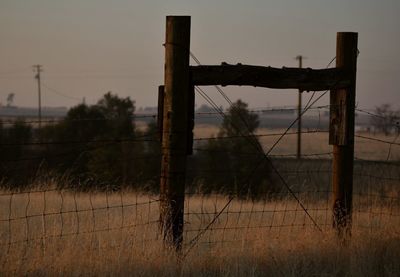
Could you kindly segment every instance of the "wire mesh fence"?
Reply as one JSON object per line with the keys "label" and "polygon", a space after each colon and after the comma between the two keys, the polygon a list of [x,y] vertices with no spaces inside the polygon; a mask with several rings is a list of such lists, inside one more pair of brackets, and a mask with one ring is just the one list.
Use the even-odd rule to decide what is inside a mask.
{"label": "wire mesh fence", "polygon": [[[227,144],[243,139],[247,141],[246,135],[218,137],[218,128],[199,126],[195,131],[194,154],[188,158],[184,218],[183,250],[187,250],[197,246],[203,249],[215,249],[226,244],[242,247],[249,246],[253,242],[269,238],[274,239],[308,230],[319,232],[329,231],[332,226],[331,150],[328,144],[328,134],[322,113],[330,106],[322,106],[314,109],[321,111],[312,114],[314,124],[302,132],[304,145],[301,159],[297,159],[294,141],[298,133],[290,130],[260,128],[250,139],[256,138],[265,152],[270,152],[268,156],[276,172],[261,159],[259,153],[248,149],[210,147],[210,143],[217,141]],[[6,263],[10,254],[19,251],[26,256],[40,248],[44,256],[57,253],[54,249],[72,241],[85,242],[89,248],[100,251],[150,243],[156,241],[162,243],[162,237],[159,231],[159,212],[160,198],[156,187],[160,168],[154,167],[147,176],[152,176],[148,183],[156,181],[152,188],[111,185],[97,189],[45,183],[20,189],[5,188],[0,195],[0,244],[2,248],[2,261]],[[388,136],[360,130],[356,135],[353,201],[353,227],[369,230],[384,228],[398,228],[400,221],[400,150],[397,133]],[[9,142],[1,144],[1,148],[69,146],[73,147],[51,154],[39,152],[24,154],[18,159],[3,160],[2,164],[18,164],[27,160],[48,161],[56,157],[61,157],[109,147],[140,144],[141,153],[132,152],[130,157],[118,157],[124,163],[134,163],[139,161],[159,163],[161,156],[159,151],[147,151],[159,146],[158,134],[148,133],[133,138],[101,139],[94,141],[81,140]],[[105,166],[113,166],[116,161],[105,159],[96,163]],[[268,113],[263,120],[267,120],[272,111],[282,109],[270,108],[261,110]],[[218,113],[209,113],[196,116],[217,117]],[[279,138],[279,143],[270,151],[272,146]]]}
{"label": "wire mesh fence", "polygon": [[[78,192],[72,189],[46,189],[4,193],[0,194],[1,215],[0,219],[2,246],[6,253],[25,247],[39,246],[43,250],[65,240],[90,240],[94,249],[98,247],[98,238],[115,242],[107,247],[117,247],[124,235],[134,243],[142,244],[151,241],[163,239],[158,232],[159,216],[159,199],[157,194],[146,194],[126,191],[110,192]],[[248,195],[229,195],[215,192],[207,193],[194,191],[186,193],[185,212],[184,247],[189,247],[195,238],[201,233],[198,245],[206,244],[216,247],[226,243],[244,243],[267,237],[276,238],[292,233],[317,230],[296,201],[285,191],[271,193],[254,198]],[[355,178],[353,226],[357,228],[368,228],[372,230],[398,226],[400,219],[400,201],[398,188],[400,181],[398,165],[391,165],[374,162],[356,164]],[[279,161],[281,173],[285,175],[293,191],[320,228],[325,231],[331,229],[332,221],[329,160],[313,160],[307,161]]]}
{"label": "wire mesh fence", "polygon": [[[229,196],[218,194],[210,194],[188,193],[186,197],[185,230],[186,241],[189,245],[193,239],[202,234],[199,243],[215,244],[231,242],[237,242],[241,245],[258,238],[254,234],[260,235],[263,241],[267,237],[274,239],[281,235],[286,236],[291,233],[313,231],[319,232],[315,225],[307,216],[303,209],[290,193],[282,189],[282,191],[269,193],[255,199],[249,195],[245,196]],[[398,228],[400,221],[400,201],[399,194],[400,176],[399,165],[373,161],[375,162],[356,162],[354,176],[353,211],[353,228],[360,229],[382,230],[386,228]],[[331,231],[333,223],[332,208],[331,171],[331,161],[327,159],[305,159],[299,160],[293,159],[273,160],[299,200],[322,231]],[[209,227],[211,221],[215,222]]]}

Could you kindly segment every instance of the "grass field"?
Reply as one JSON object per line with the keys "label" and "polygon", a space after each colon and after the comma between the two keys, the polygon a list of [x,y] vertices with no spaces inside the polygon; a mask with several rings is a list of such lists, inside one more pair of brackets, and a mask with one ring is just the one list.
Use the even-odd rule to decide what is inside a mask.
{"label": "grass field", "polygon": [[[158,197],[129,192],[119,193],[77,193],[53,191],[6,195],[0,196],[1,214],[0,234],[2,249],[0,262],[2,275],[24,275],[121,276],[151,276],[155,275],[176,276],[207,276],[212,275],[237,276],[398,276],[400,272],[400,202],[380,202],[379,198],[373,199],[359,198],[355,203],[353,235],[348,247],[341,247],[330,227],[330,217],[329,200],[316,200],[305,195],[299,197],[322,230],[318,231],[293,199],[287,198],[271,201],[252,201],[245,199],[235,199],[209,230],[205,233],[183,261],[179,263],[173,251],[164,248],[158,230]],[[188,252],[190,240],[199,233],[227,202],[227,197],[219,195],[194,195],[186,198],[185,233],[183,253]]]}

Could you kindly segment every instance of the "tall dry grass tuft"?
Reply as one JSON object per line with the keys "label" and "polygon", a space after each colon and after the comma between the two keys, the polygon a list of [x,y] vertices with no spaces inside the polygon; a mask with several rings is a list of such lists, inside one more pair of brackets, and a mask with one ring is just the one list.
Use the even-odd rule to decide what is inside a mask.
{"label": "tall dry grass tuft", "polygon": [[27,249],[11,252],[7,259],[8,261],[2,269],[3,274],[10,275],[30,275],[35,276],[58,275],[85,276],[105,275],[116,276],[211,276],[215,275],[230,276],[398,276],[400,272],[399,260],[400,256],[400,243],[398,237],[386,231],[380,234],[375,234],[359,232],[353,235],[351,244],[347,247],[343,247],[335,241],[334,236],[328,233],[318,234],[313,231],[306,231],[300,235],[293,237],[289,235],[278,240],[273,238],[248,244],[220,246],[214,249],[196,249],[180,264],[173,251],[165,250],[159,241],[148,242],[144,244],[127,239],[121,239],[123,233],[119,235],[117,248],[113,243],[113,238],[100,246],[99,238],[82,238],[57,242],[47,249],[45,254],[39,244],[29,245]]}

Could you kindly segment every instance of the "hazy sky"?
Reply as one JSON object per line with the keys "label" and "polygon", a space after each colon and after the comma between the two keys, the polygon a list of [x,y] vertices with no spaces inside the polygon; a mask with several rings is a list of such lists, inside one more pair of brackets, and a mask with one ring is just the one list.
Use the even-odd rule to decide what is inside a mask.
{"label": "hazy sky", "polygon": [[[281,0],[277,1],[259,0],[213,0],[158,1],[126,0],[70,0],[66,1],[44,0],[0,0],[0,101],[4,103],[9,92],[16,93],[15,104],[19,106],[37,106],[37,90],[31,65],[42,64],[44,68],[43,79],[43,101],[45,106],[73,106],[85,97],[88,103],[94,103],[109,90],[121,96],[129,96],[136,101],[137,106],[155,106],[157,102],[157,86],[163,83],[165,15],[192,15],[191,50],[203,64],[220,64],[220,62],[297,67],[295,56],[301,54],[305,56],[304,67],[324,68],[335,55],[336,31],[359,31],[359,51],[357,86],[357,100],[359,107],[370,108],[383,103],[391,103],[400,109],[400,91],[396,82],[400,76],[400,0]],[[292,90],[274,90],[243,87],[228,87],[224,89],[232,99],[242,98],[253,107],[292,105],[297,102],[297,94]],[[206,90],[218,104],[226,105],[211,88]],[[196,97],[197,104],[203,103],[202,98]],[[55,93],[65,94],[74,98],[67,98]]]}

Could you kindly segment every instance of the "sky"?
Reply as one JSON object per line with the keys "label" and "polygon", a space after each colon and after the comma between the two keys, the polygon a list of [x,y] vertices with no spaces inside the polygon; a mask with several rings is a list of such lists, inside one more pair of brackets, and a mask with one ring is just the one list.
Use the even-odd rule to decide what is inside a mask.
{"label": "sky", "polygon": [[[359,108],[371,109],[385,103],[390,103],[395,109],[400,109],[400,89],[395,84],[400,75],[400,15],[400,1],[396,0],[281,0],[277,1],[265,0],[196,0],[146,0],[71,0],[65,1],[43,0],[0,0],[0,102],[5,104],[8,93],[15,93],[14,105],[37,107],[37,85],[32,68],[34,64],[43,64],[42,82],[42,106],[73,106],[85,100],[89,104],[94,104],[107,91],[136,100],[136,107],[157,106],[157,86],[163,83],[165,24],[165,16],[170,15],[191,15],[191,50],[203,64],[237,63],[281,67],[297,67],[296,55],[304,55],[303,67],[325,68],[335,55],[337,32],[350,31],[359,32],[359,50],[357,80],[357,104]],[[232,100],[240,98],[249,103],[250,107],[257,108],[294,105],[298,102],[296,90],[277,90],[248,87],[227,87],[223,89]],[[219,105],[228,106],[213,88],[207,88],[206,92]],[[196,106],[204,103],[200,96],[196,96]],[[328,93],[319,104],[326,104],[329,100]],[[303,97],[308,100],[310,94],[305,93]]]}

